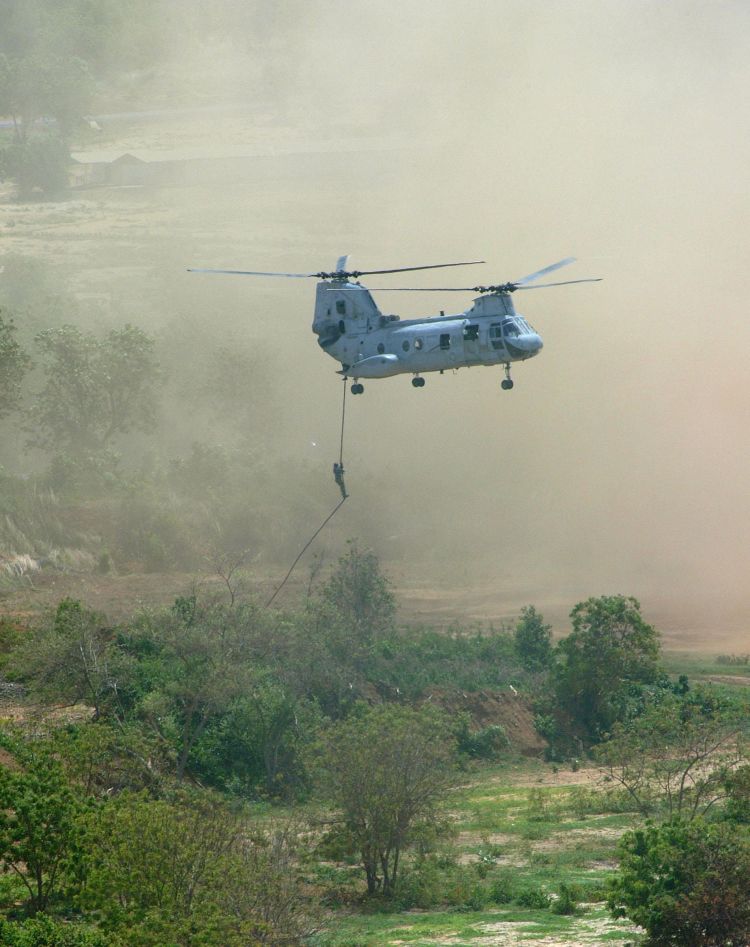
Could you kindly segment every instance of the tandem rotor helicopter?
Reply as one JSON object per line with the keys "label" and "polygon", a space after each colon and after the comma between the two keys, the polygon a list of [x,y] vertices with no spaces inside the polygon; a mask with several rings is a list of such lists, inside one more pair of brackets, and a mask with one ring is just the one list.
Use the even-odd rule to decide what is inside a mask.
{"label": "tandem rotor helicopter", "polygon": [[190,272],[236,275],[319,279],[312,328],[322,349],[341,364],[338,374],[352,380],[351,393],[360,395],[365,390],[360,381],[411,373],[413,387],[418,388],[425,386],[424,374],[477,365],[503,365],[505,374],[500,386],[507,391],[513,387],[510,371],[511,363],[526,360],[538,354],[543,346],[542,338],[514,307],[512,294],[517,291],[601,280],[594,278],[539,284],[536,280],[574,262],[575,258],[567,258],[514,281],[496,285],[466,287],[382,288],[372,291],[449,292],[473,292],[478,294],[469,309],[458,314],[401,320],[399,316],[383,314],[374,301],[369,290],[358,281],[358,277],[478,264],[485,261],[476,261],[364,271],[347,270],[349,256],[341,256],[333,272],[289,273],[190,268]]}

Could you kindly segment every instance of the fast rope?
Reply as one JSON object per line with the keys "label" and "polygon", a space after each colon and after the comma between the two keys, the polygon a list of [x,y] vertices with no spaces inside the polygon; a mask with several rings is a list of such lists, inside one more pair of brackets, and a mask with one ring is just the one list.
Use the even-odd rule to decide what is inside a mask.
{"label": "fast rope", "polygon": [[296,566],[304,554],[320,533],[341,507],[349,496],[346,490],[344,479],[343,448],[344,444],[345,414],[347,386],[346,376],[343,380],[343,392],[341,422],[339,461],[333,465],[334,478],[342,494],[342,498],[313,534],[297,556],[292,564],[283,580],[266,603],[264,607],[268,608],[273,602],[290,577]]}

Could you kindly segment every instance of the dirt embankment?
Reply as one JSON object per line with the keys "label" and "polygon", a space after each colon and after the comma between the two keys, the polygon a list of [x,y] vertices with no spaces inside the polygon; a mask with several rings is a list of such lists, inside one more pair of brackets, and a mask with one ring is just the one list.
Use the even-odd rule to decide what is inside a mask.
{"label": "dirt embankment", "polygon": [[427,700],[451,714],[468,713],[477,729],[500,724],[504,728],[513,750],[526,756],[537,756],[543,752],[547,744],[535,729],[533,712],[525,698],[509,689],[507,693],[484,690],[473,692],[434,690]]}

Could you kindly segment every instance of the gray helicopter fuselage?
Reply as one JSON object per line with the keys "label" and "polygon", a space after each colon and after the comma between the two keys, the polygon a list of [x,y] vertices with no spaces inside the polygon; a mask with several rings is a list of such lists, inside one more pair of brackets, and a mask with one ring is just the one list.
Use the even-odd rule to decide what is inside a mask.
{"label": "gray helicopter fuselage", "polygon": [[353,378],[380,378],[405,373],[416,374],[480,365],[505,364],[534,357],[544,345],[540,336],[515,309],[509,292],[500,292],[478,296],[470,309],[462,313],[418,319],[401,320],[398,316],[384,315],[376,305],[369,291],[358,283],[340,280],[318,282],[313,327],[321,347],[341,364],[340,374]]}

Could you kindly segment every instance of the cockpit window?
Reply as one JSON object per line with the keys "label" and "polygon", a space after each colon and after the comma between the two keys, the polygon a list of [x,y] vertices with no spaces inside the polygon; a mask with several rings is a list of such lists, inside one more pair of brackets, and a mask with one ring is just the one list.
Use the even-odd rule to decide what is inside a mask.
{"label": "cockpit window", "polygon": [[522,327],[519,326],[518,321],[512,318],[505,318],[502,323],[502,328],[504,337],[518,337],[522,331]]}
{"label": "cockpit window", "polygon": [[490,325],[489,332],[489,337],[492,347],[497,350],[503,348],[502,333],[502,323],[495,323]]}
{"label": "cockpit window", "polygon": [[342,315],[346,315],[346,304],[344,300],[337,300],[336,305],[336,310],[338,314]]}

